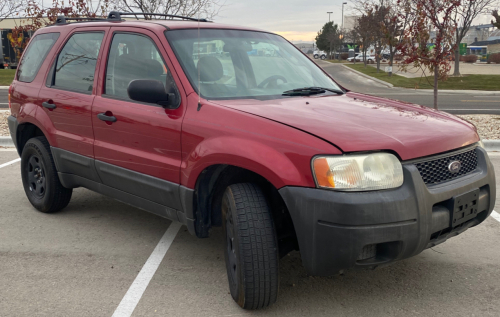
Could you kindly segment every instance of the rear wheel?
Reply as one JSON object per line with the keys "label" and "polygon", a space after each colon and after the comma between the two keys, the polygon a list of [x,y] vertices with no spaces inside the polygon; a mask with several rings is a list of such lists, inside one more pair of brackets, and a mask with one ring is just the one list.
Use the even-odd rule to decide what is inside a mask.
{"label": "rear wheel", "polygon": [[51,213],[59,211],[68,205],[72,195],[72,189],[64,188],[59,180],[53,159],[50,150],[50,146],[45,137],[38,137],[28,140],[23,149],[21,157],[21,172],[24,189],[28,199],[33,206],[40,211],[46,213]]}
{"label": "rear wheel", "polygon": [[225,248],[225,259],[230,291],[233,298],[243,309],[257,309],[269,306],[275,302],[277,298],[279,282],[277,237],[270,209],[262,191],[257,185],[248,183],[230,185],[225,191],[222,202],[222,211]]}
{"label": "rear wheel", "polygon": [[325,60],[326,58],[325,54],[324,56],[323,54],[321,57],[321,60]]}

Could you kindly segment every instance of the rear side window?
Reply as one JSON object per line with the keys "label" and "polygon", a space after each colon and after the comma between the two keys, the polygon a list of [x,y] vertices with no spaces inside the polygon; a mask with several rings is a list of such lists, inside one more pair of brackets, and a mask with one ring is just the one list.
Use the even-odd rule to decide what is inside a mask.
{"label": "rear side window", "polygon": [[85,92],[91,92],[93,88],[94,77],[99,51],[102,43],[104,32],[93,32],[91,33],[77,33],[72,36],[65,45],[58,57],[55,67],[53,86],[60,88]]}
{"label": "rear side window", "polygon": [[116,33],[113,38],[109,54],[106,73],[106,79],[105,94],[111,96],[123,99],[129,99],[127,89],[130,82],[137,79],[144,79],[157,80],[163,83],[167,93],[173,93],[176,97],[177,103],[180,102],[179,94],[171,73],[154,43],[151,39],[143,35],[127,33]]}
{"label": "rear side window", "polygon": [[35,36],[31,41],[19,65],[18,70],[18,80],[24,82],[32,82],[36,76],[40,68],[48,53],[55,43],[59,37],[59,33],[47,33]]}

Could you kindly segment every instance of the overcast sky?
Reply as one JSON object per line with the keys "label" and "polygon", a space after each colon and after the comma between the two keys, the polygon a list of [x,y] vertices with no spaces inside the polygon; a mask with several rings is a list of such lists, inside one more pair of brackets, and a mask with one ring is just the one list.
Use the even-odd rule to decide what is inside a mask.
{"label": "overcast sky", "polygon": [[[336,23],[341,24],[342,14],[342,2],[350,2],[339,0],[255,0],[251,1],[245,0],[226,0],[226,5],[220,13],[214,20],[221,23],[232,24],[259,28],[281,34],[291,41],[313,41],[317,33],[328,20],[328,11],[333,12],[332,19]],[[485,24],[490,23],[491,18],[487,16],[483,16],[476,22]],[[348,4],[345,7],[345,15],[354,15]]]}

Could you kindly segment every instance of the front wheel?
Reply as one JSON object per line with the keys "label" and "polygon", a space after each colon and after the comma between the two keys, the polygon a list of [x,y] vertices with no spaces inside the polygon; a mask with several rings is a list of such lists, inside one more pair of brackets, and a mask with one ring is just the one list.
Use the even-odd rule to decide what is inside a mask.
{"label": "front wheel", "polygon": [[222,213],[225,248],[225,259],[230,291],[233,298],[243,309],[257,309],[269,306],[275,302],[277,298],[279,283],[278,256],[277,237],[270,208],[261,189],[257,185],[249,183],[242,183],[229,186],[225,191],[222,202]]}
{"label": "front wheel", "polygon": [[24,189],[28,199],[33,206],[40,211],[46,213],[51,213],[59,211],[68,205],[72,195],[72,189],[64,188],[59,180],[54,162],[50,150],[50,146],[45,137],[38,137],[28,140],[23,149],[21,157],[21,173]]}

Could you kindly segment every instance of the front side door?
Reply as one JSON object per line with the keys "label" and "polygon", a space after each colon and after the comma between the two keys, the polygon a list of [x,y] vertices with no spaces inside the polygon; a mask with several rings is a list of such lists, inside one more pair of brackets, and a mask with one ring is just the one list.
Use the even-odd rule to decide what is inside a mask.
{"label": "front side door", "polygon": [[[95,141],[94,148],[96,169],[102,181],[106,185],[168,207],[180,210],[178,187],[180,175],[181,151],[181,124],[185,106],[175,82],[176,75],[170,72],[169,61],[161,44],[154,33],[136,28],[114,27],[111,31],[111,38],[106,48],[107,56],[102,62],[100,90],[95,98],[92,110],[92,118]],[[127,92],[128,83],[137,79],[152,79],[161,81],[168,92],[175,94],[177,109],[172,110],[164,109],[161,105],[136,102],[130,99]]]}

